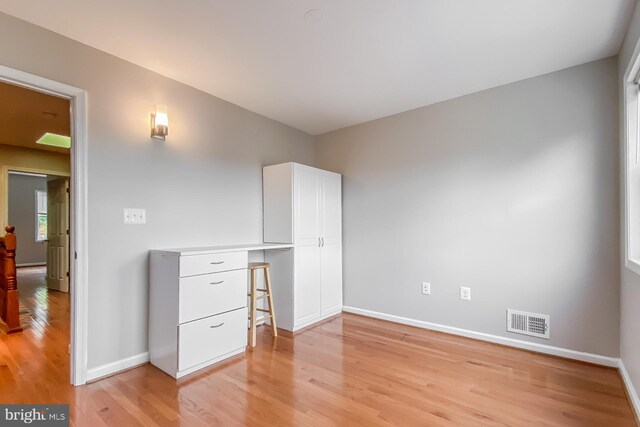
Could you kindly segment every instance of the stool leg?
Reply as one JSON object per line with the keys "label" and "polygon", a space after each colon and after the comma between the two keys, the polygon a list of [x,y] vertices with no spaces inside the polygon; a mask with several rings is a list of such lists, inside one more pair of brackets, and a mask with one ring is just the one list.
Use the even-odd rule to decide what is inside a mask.
{"label": "stool leg", "polygon": [[265,267],[264,271],[266,288],[268,296],[269,310],[271,317],[271,323],[273,336],[276,337],[278,336],[277,331],[275,311],[273,300],[271,284],[270,277],[269,267]]}
{"label": "stool leg", "polygon": [[250,343],[251,347],[256,347],[256,296],[257,292],[256,287],[256,271],[252,269],[251,272],[251,286],[250,309],[251,312],[250,317]]}

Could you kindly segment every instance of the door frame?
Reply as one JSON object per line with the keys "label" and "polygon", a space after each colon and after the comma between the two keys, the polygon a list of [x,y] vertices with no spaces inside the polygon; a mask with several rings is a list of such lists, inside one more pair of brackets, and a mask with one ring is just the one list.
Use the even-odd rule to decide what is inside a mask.
{"label": "door frame", "polygon": [[[86,384],[87,363],[88,309],[88,182],[87,159],[88,142],[87,135],[87,94],[85,90],[18,70],[0,65],[0,81],[70,100],[71,134],[72,141],[71,152],[71,164],[70,245],[71,272],[70,276],[71,304],[71,315],[70,336],[71,340],[70,359],[70,381],[73,386]],[[3,204],[3,215],[5,219],[6,204]],[[2,175],[4,183],[4,172],[3,167]]]}

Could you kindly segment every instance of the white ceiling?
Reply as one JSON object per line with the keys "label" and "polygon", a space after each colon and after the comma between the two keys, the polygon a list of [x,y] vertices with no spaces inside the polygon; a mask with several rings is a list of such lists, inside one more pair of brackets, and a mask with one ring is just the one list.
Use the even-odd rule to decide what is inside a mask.
{"label": "white ceiling", "polygon": [[[635,0],[219,0],[63,0],[49,1],[27,0],[0,0],[0,10],[102,50],[309,133],[317,134],[412,109],[455,97],[613,55],[618,52]],[[325,20],[304,19],[309,9],[319,9]]]}

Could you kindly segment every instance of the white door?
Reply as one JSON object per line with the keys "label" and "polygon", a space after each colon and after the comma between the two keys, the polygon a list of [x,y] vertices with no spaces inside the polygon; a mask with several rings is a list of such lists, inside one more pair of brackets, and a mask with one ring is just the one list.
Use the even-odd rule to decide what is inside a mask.
{"label": "white door", "polygon": [[69,291],[69,202],[68,184],[69,180],[66,178],[60,178],[47,181],[47,238],[48,242],[47,255],[47,276],[46,274],[47,288],[55,290],[65,292]]}
{"label": "white door", "polygon": [[321,287],[320,282],[321,278],[320,263],[320,246],[318,244],[306,246],[296,246],[294,250],[294,325],[295,328],[318,319],[321,311]]}
{"label": "white door", "polygon": [[321,316],[341,311],[342,305],[342,232],[341,175],[329,172],[322,171],[320,180],[321,208],[320,220],[321,250]]}

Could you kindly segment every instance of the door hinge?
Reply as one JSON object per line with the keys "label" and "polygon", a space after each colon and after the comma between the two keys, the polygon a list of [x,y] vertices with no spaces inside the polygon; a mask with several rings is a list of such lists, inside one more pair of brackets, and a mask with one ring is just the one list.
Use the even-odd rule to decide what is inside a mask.
{"label": "door hinge", "polygon": [[66,231],[67,236],[68,235],[70,234],[70,230],[68,228]]}
{"label": "door hinge", "polygon": [[74,251],[74,259],[78,260],[77,259],[78,257],[77,252],[78,251]]}
{"label": "door hinge", "polygon": [[67,270],[66,275],[69,279],[70,275],[70,274]]}

